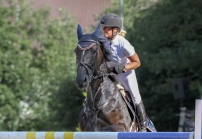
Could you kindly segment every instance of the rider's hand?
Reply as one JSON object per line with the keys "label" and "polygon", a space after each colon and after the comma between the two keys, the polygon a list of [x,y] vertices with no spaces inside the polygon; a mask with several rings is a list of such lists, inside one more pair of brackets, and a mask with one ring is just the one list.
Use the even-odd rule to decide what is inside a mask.
{"label": "rider's hand", "polygon": [[110,71],[116,74],[124,73],[125,72],[124,68],[125,70],[125,65],[121,65],[114,67],[110,68]]}

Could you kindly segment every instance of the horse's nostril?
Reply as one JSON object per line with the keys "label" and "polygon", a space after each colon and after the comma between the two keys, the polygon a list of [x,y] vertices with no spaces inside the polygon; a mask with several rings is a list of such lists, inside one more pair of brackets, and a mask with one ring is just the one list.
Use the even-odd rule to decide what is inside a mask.
{"label": "horse's nostril", "polygon": [[84,78],[84,82],[87,82],[87,78],[85,76]]}

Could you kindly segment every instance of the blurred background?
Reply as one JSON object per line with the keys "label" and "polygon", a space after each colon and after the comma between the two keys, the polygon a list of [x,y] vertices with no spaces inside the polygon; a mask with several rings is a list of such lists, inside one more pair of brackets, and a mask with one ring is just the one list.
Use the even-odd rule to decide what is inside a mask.
{"label": "blurred background", "polygon": [[156,127],[157,131],[194,131],[194,119],[195,99],[201,99],[202,95],[202,13],[202,1],[200,0],[137,0],[29,0],[0,0],[0,108],[0,131],[78,131],[77,120],[80,111],[86,94],[84,90],[79,90],[75,84],[76,69],[74,49],[77,45],[77,39],[76,28],[79,23],[82,27],[85,33],[92,33],[103,15],[107,13],[112,12],[121,16],[123,20],[124,28],[127,32],[126,37],[134,47],[140,58],[141,62],[141,67],[136,70],[140,90],[145,105],[146,111]]}

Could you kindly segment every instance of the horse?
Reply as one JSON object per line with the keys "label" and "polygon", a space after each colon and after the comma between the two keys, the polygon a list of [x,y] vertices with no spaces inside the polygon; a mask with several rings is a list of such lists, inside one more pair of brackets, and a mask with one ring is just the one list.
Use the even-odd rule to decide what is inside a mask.
{"label": "horse", "polygon": [[123,99],[118,89],[114,80],[108,70],[107,66],[106,61],[110,61],[108,57],[110,53],[107,49],[104,48],[104,41],[99,41],[100,23],[94,33],[88,34],[83,34],[82,29],[79,24],[77,28],[78,44],[76,48],[75,48],[77,69],[76,82],[77,86],[81,89],[86,89],[87,95],[85,102],[85,105],[81,111],[79,115],[78,122],[79,129],[82,131],[104,131],[127,132],[132,132],[136,131],[136,125],[134,121],[134,117],[129,110],[127,105]]}

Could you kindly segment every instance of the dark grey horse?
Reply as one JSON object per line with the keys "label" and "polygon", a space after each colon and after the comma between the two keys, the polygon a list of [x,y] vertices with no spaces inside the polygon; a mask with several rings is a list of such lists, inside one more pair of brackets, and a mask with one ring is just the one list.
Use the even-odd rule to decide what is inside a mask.
{"label": "dark grey horse", "polygon": [[[138,120],[136,116],[135,117],[135,112],[127,98],[130,98],[121,94],[116,82],[113,77],[109,72],[106,63],[109,59],[108,57],[110,53],[107,49],[104,48],[106,40],[102,39],[98,39],[100,31],[100,24],[94,33],[90,34],[82,34],[82,29],[79,24],[77,30],[78,40],[78,44],[75,50],[76,56],[77,70],[76,83],[80,89],[86,89],[87,95],[85,105],[81,111],[79,116],[78,123],[79,127],[81,131],[108,131],[125,132],[123,131],[130,132],[134,132],[138,131]],[[147,131],[155,132],[156,130],[151,120],[147,116]]]}
{"label": "dark grey horse", "polygon": [[79,127],[81,131],[115,131],[119,132],[124,131],[135,131],[136,127],[128,108],[121,95],[117,88],[115,83],[108,73],[106,64],[107,56],[110,52],[106,51],[103,46],[104,42],[98,40],[100,30],[100,26],[99,24],[95,32],[91,34],[87,34],[83,35],[82,30],[79,24],[77,29],[78,41],[78,45],[75,50],[76,56],[77,70],[76,83],[80,89],[86,89],[87,93],[87,97],[84,108],[81,110],[78,121]]}

